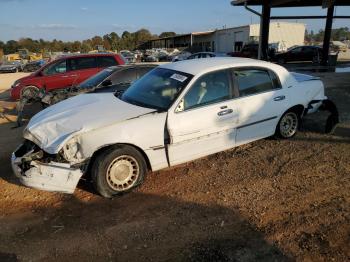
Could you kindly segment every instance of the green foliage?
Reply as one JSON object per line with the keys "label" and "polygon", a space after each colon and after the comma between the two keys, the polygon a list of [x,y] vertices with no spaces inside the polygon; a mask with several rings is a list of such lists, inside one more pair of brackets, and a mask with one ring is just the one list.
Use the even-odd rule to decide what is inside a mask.
{"label": "green foliage", "polygon": [[[350,32],[348,27],[340,27],[342,28],[333,29],[331,39],[334,41],[338,41],[349,40],[350,38]],[[319,30],[319,32],[315,34],[311,29],[310,33],[307,31],[306,30],[305,40],[309,42],[323,42],[324,36],[324,30]]]}
{"label": "green foliage", "polygon": [[159,36],[159,38],[173,37],[177,35],[176,34],[175,32],[162,32]]}
{"label": "green foliage", "polygon": [[0,41],[0,49],[6,54],[16,53],[19,49],[27,49],[31,52],[57,52],[66,50],[72,52],[79,52],[85,53],[96,49],[98,45],[103,45],[106,50],[118,51],[126,49],[129,50],[133,50],[137,48],[142,43],[147,41],[158,37],[157,35],[153,35],[149,30],[145,29],[141,29],[137,31],[132,33],[125,31],[122,33],[121,38],[116,32],[112,32],[103,36],[95,36],[92,38],[81,41],[65,42],[55,39],[51,41],[46,41],[42,39],[36,40],[29,38],[22,38],[17,41],[13,40],[10,40],[5,43]]}

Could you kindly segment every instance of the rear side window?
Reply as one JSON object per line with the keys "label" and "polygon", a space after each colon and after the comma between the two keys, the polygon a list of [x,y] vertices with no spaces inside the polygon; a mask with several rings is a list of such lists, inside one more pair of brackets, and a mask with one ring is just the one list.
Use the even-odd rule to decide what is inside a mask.
{"label": "rear side window", "polygon": [[136,68],[128,68],[130,69],[126,69],[119,71],[118,71],[111,76],[110,79],[111,79],[113,84],[129,84],[135,81],[137,77],[136,70]]}
{"label": "rear side window", "polygon": [[70,62],[70,66],[71,70],[80,70],[93,68],[97,67],[96,62],[96,61],[95,57],[82,57],[80,58],[71,59]]}
{"label": "rear side window", "polygon": [[97,57],[97,63],[98,67],[107,67],[114,66],[118,65],[118,64],[114,57],[110,56],[100,56],[102,57]]}
{"label": "rear side window", "polygon": [[258,69],[240,69],[240,70],[234,70],[235,80],[238,86],[239,94],[240,97],[245,96],[252,95],[260,93],[269,91],[280,88],[280,84],[278,79],[276,75],[268,70]]}
{"label": "rear side window", "polygon": [[144,66],[146,67],[141,67],[137,69],[137,78],[140,78],[147,73],[155,68],[156,67],[152,67]]}

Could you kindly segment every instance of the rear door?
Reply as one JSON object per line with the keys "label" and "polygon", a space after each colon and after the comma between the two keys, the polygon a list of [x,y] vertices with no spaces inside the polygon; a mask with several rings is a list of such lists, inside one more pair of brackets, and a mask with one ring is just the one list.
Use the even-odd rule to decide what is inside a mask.
{"label": "rear door", "polygon": [[316,59],[317,57],[316,50],[315,48],[306,46],[307,47],[303,47],[302,54],[303,52],[303,59],[301,60],[306,61],[313,61],[315,57]]}
{"label": "rear door", "polygon": [[96,57],[94,56],[88,56],[86,57],[82,57],[72,58],[68,60],[72,78],[73,77],[75,77],[74,85],[76,85],[96,74],[100,71],[102,70],[102,68],[98,68],[97,65]]}
{"label": "rear door", "polygon": [[293,49],[288,52],[287,55],[286,60],[289,61],[302,61],[303,57],[302,52],[302,47],[297,47]]}
{"label": "rear door", "polygon": [[282,114],[289,108],[288,103],[288,98],[286,90],[282,88],[282,86],[276,74],[276,73],[264,68],[258,68],[249,67],[234,69],[234,76],[235,88],[237,89],[238,97],[235,101],[234,106],[237,108],[239,121],[237,128],[236,141],[236,145],[240,145],[259,139],[273,135],[275,131],[278,122]]}

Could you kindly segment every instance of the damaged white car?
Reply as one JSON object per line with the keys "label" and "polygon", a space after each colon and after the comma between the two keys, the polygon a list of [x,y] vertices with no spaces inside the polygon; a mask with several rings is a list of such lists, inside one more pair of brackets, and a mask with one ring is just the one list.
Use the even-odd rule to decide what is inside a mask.
{"label": "damaged white car", "polygon": [[90,174],[94,186],[101,195],[109,197],[128,191],[141,184],[146,173],[177,165],[256,140],[274,135],[283,138],[293,137],[297,131],[303,116],[323,108],[332,111],[328,124],[330,130],[339,120],[335,105],[326,98],[322,82],[316,77],[290,73],[281,66],[261,61],[242,58],[212,58],[186,61],[163,65],[153,70],[137,81],[123,94],[85,94],[74,97],[47,108],[33,117],[24,132],[25,142],[12,154],[12,164],[14,172],[24,185],[43,190],[73,193],[80,178],[86,173]]}

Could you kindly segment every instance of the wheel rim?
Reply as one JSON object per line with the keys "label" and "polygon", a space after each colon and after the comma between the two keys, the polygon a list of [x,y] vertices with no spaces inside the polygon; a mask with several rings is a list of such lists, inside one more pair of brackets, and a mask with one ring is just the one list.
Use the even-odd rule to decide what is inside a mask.
{"label": "wheel rim", "polygon": [[298,125],[298,118],[296,114],[291,112],[283,116],[280,123],[280,132],[282,136],[287,138],[292,136],[296,133]]}
{"label": "wheel rim", "polygon": [[136,159],[130,156],[126,155],[122,155],[114,159],[110,164],[107,169],[106,177],[108,185],[115,191],[123,191],[129,189],[134,186],[138,178],[140,173],[140,169]]}
{"label": "wheel rim", "polygon": [[33,99],[34,98],[38,97],[39,91],[39,89],[35,87],[28,87],[24,89],[23,89],[21,93],[21,98]]}

